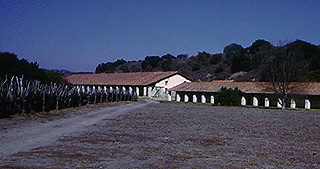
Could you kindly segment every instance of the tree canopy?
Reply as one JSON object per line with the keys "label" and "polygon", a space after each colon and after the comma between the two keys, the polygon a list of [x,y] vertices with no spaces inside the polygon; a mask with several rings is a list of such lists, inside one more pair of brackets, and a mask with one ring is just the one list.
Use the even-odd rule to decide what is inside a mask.
{"label": "tree canopy", "polygon": [[250,81],[254,80],[262,81],[266,81],[266,77],[263,69],[274,61],[274,62],[283,55],[291,56],[297,58],[299,61],[304,62],[306,70],[301,74],[305,75],[299,80],[308,81],[320,81],[319,75],[320,57],[320,47],[301,40],[297,40],[277,47],[265,40],[261,39],[257,39],[250,46],[245,48],[239,44],[232,43],[224,47],[223,53],[213,54],[204,51],[200,52],[193,56],[189,56],[185,54],[180,54],[176,56],[168,53],[162,56],[146,56],[143,61],[132,62],[127,62],[123,60],[119,61],[103,63],[98,65],[96,69],[96,73],[107,72],[124,72],[147,71],[178,71],[193,80],[198,81],[206,81],[226,79],[230,78],[232,74],[240,72],[248,72],[244,75],[235,77],[234,80],[239,81]]}
{"label": "tree canopy", "polygon": [[39,64],[36,62],[29,62],[25,59],[19,59],[16,54],[5,52],[0,52],[0,79],[4,80],[13,76],[24,77],[25,79],[34,80],[38,80],[44,83],[48,83],[53,82],[60,83],[62,80],[62,74],[56,71],[51,70],[41,69],[39,68]]}

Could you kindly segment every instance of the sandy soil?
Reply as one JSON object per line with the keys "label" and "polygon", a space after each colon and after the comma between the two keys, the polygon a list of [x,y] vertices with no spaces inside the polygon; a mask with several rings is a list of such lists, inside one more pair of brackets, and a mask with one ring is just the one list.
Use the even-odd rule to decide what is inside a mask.
{"label": "sandy soil", "polygon": [[188,103],[157,103],[153,101],[130,103],[119,104],[114,106],[89,107],[70,109],[56,114],[60,115],[41,118],[29,118],[22,123],[0,120],[2,128],[0,140],[0,167],[5,168],[114,168],[320,168],[320,111],[287,111],[252,108],[218,107]]}

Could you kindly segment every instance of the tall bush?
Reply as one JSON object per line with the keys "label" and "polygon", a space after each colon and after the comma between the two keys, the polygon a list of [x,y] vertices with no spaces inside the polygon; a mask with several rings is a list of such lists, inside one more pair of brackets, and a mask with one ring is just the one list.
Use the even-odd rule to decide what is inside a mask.
{"label": "tall bush", "polygon": [[241,98],[243,94],[243,92],[237,88],[237,87],[233,89],[231,88],[221,87],[221,88],[217,96],[218,102],[220,105],[227,106],[239,106],[241,102]]}

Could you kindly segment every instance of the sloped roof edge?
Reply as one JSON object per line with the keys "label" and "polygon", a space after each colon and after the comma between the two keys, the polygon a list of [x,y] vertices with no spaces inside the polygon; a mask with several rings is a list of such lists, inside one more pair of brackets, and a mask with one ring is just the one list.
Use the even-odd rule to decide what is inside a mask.
{"label": "sloped roof edge", "polygon": [[88,74],[74,74],[65,78],[69,83],[76,85],[127,85],[134,86],[132,85],[140,86],[144,86],[153,84],[158,82],[164,79],[172,76],[178,74],[184,77],[183,75],[176,71],[169,71],[165,72],[141,72],[119,73],[110,73]]}
{"label": "sloped roof edge", "polygon": [[[237,87],[242,91],[245,93],[264,94],[274,94],[275,92],[272,88],[271,84],[266,82],[228,82],[218,81],[215,81],[211,82],[186,82],[170,89],[170,91],[191,92],[219,92],[220,88],[222,87],[233,88]],[[320,95],[320,83],[318,82],[302,82],[298,83],[298,82],[292,84],[292,88],[289,89],[289,94],[315,95]]]}

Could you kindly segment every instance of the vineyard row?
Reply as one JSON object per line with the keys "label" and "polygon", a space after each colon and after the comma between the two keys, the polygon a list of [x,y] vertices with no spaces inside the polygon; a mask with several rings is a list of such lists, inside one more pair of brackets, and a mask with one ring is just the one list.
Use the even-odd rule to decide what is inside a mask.
{"label": "vineyard row", "polygon": [[96,87],[88,87],[71,86],[63,84],[57,84],[53,83],[49,84],[42,84],[38,81],[29,81],[22,78],[16,77],[12,77],[11,80],[7,79],[1,83],[0,90],[0,118],[7,117],[14,114],[26,113],[27,114],[33,111],[38,112],[47,112],[51,110],[57,109],[61,109],[80,106],[88,104],[93,104],[105,102],[126,101],[136,101],[137,97],[136,93],[127,91],[117,90],[110,91],[110,90],[106,88]]}

